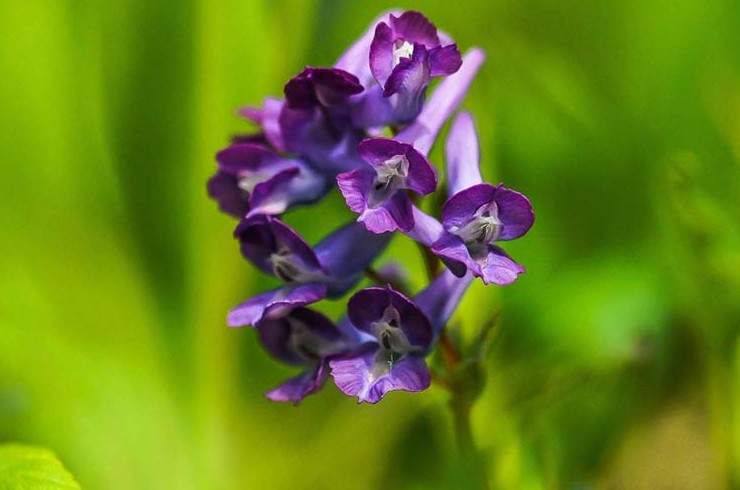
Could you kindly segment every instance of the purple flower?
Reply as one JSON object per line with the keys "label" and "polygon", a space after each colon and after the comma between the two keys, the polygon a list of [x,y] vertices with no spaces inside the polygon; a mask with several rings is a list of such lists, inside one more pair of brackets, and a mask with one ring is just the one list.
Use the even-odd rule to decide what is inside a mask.
{"label": "purple flower", "polygon": [[309,109],[317,106],[330,107],[338,106],[347,101],[350,96],[355,95],[364,90],[357,77],[343,70],[335,68],[320,68],[306,67],[301,73],[289,81],[285,87],[287,105],[293,109]]}
{"label": "purple flower", "polygon": [[359,213],[358,222],[364,222],[367,229],[375,233],[381,233],[398,230],[409,231],[414,225],[411,200],[404,191],[407,189],[421,195],[429,194],[436,189],[437,180],[433,169],[425,157],[410,145],[386,138],[377,138],[361,141],[359,148],[360,155],[371,165],[336,176],[338,185],[348,205],[352,211]]}
{"label": "purple flower", "polygon": [[525,270],[494,243],[501,241],[513,240],[525,234],[535,221],[530,201],[524,195],[501,185],[495,186],[482,182],[479,168],[478,143],[475,127],[471,115],[462,112],[453,125],[446,146],[449,190],[452,195],[442,208],[442,225],[445,232],[432,245],[432,251],[443,259],[448,267],[459,276],[469,270],[487,284],[492,283],[503,285],[513,282]]}
{"label": "purple flower", "polygon": [[318,175],[300,160],[282,158],[261,142],[236,142],[217,154],[218,171],[208,182],[208,194],[218,202],[221,210],[237,217],[243,217],[248,214],[280,214],[295,204],[312,202],[323,196],[329,188],[327,179]]}
{"label": "purple flower", "polygon": [[370,263],[383,251],[391,237],[372,234],[356,223],[350,223],[331,234],[312,249],[293,229],[274,217],[262,215],[242,220],[235,232],[235,236],[239,239],[242,255],[261,270],[280,279],[286,286],[256,296],[233,308],[226,319],[230,326],[257,325],[263,318],[277,318],[294,308],[311,304],[326,297],[339,298],[357,283]]}
{"label": "purple flower", "polygon": [[328,359],[350,348],[352,340],[345,337],[342,331],[323,315],[306,308],[296,308],[280,318],[263,320],[257,325],[260,341],[268,352],[275,358],[287,364],[304,367],[304,371],[298,376],[289,380],[267,393],[266,397],[275,401],[298,403],[306,396],[319,390],[329,377]]}
{"label": "purple flower", "polygon": [[424,358],[431,348],[436,335],[447,321],[459,302],[470,281],[470,275],[459,279],[448,272],[444,272],[418,296],[416,304],[392,288],[367,288],[355,294],[348,303],[348,316],[355,328],[372,338],[353,352],[330,360],[331,373],[338,388],[347,395],[357,397],[359,402],[377,403],[387,392],[397,390],[415,392],[425,390],[430,384],[430,374]]}
{"label": "purple flower", "polygon": [[356,293],[350,300],[348,306],[349,318],[357,329],[373,336],[375,340],[366,344],[351,357],[330,360],[331,373],[339,390],[350,396],[357,396],[359,402],[377,403],[387,392],[395,390],[412,391],[422,391],[430,385],[430,374],[423,357],[431,345],[434,334],[429,320],[407,297],[389,288],[369,288]]}
{"label": "purple flower", "polygon": [[435,26],[419,12],[409,11],[397,16],[390,14],[388,23],[382,21],[377,25],[370,49],[370,66],[373,75],[383,90],[383,97],[393,97],[392,103],[396,119],[403,122],[411,121],[418,115],[422,108],[427,87],[432,77],[450,75],[458,70],[462,62],[460,54],[455,44],[442,46]]}

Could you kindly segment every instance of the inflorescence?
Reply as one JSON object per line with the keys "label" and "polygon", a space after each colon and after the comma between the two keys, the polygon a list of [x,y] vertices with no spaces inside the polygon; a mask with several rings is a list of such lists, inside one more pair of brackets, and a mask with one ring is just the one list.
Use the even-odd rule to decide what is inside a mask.
{"label": "inflorescence", "polygon": [[[525,235],[535,220],[529,200],[517,191],[483,182],[480,171],[478,138],[471,114],[459,113],[452,123],[445,147],[447,200],[437,218],[417,208],[418,198],[438,191],[437,173],[426,157],[442,127],[459,106],[484,60],[483,50],[472,48],[462,57],[455,43],[419,12],[386,13],[329,68],[307,67],[284,86],[285,99],[267,98],[261,108],[246,108],[239,112],[260,127],[258,133],[239,137],[217,154],[218,172],[208,181],[208,192],[222,210],[241,220],[234,233],[244,257],[256,267],[280,280],[284,286],[249,299],[230,310],[227,321],[231,327],[254,326],[265,349],[280,362],[303,367],[304,372],[266,394],[272,400],[296,403],[322,387],[331,375],[340,391],[363,402],[377,403],[389,390],[420,391],[429,387],[431,377],[425,359],[434,347],[469,284],[478,276],[485,284],[510,285],[525,270],[497,245]],[[394,232],[401,232],[417,242],[447,267],[420,292],[411,298],[392,284],[362,289],[348,299],[346,316],[337,323],[307,307],[325,298],[338,300],[351,291],[390,242]],[[297,205],[315,204],[336,186],[357,218],[312,246],[278,217]],[[442,79],[428,99],[425,94],[433,78]]]}

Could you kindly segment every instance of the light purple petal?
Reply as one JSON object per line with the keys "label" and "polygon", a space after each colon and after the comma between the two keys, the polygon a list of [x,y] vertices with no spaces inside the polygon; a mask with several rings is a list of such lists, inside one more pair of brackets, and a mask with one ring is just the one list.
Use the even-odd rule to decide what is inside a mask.
{"label": "light purple petal", "polygon": [[439,46],[440,42],[437,33],[437,29],[422,13],[415,11],[407,11],[397,17],[391,14],[390,19],[390,25],[394,32],[396,37],[411,43],[419,43],[428,48],[433,48]]}
{"label": "light purple petal", "polygon": [[393,71],[393,51],[394,33],[390,26],[383,21],[376,26],[373,39],[370,46],[369,53],[369,63],[372,74],[378,83],[383,87]]}
{"label": "light purple petal", "polygon": [[439,332],[445,325],[456,309],[466,290],[473,280],[472,274],[467,274],[463,277],[457,277],[452,272],[445,270],[438,277],[415,298],[415,303],[419,308],[428,318],[435,332]]}
{"label": "light purple petal", "polygon": [[281,99],[271,98],[265,98],[263,105],[261,126],[267,139],[278,152],[285,152],[286,148],[279,121],[280,115],[285,102]]}
{"label": "light purple petal", "polygon": [[335,67],[344,70],[357,76],[361,84],[367,87],[373,78],[369,63],[370,55],[370,46],[374,37],[377,24],[384,21],[388,21],[390,12],[385,12],[373,21],[363,35],[349,48],[340,57],[335,64]]}
{"label": "light purple petal", "polygon": [[254,326],[264,318],[277,318],[295,308],[309,305],[323,299],[326,295],[326,288],[325,284],[312,283],[298,286],[288,286],[264,293],[249,299],[233,308],[227,316],[227,324],[231,327]]}
{"label": "light purple petal", "polygon": [[348,316],[358,330],[373,334],[373,324],[382,320],[388,307],[392,306],[399,313],[399,328],[403,331],[411,345],[425,350],[430,346],[433,336],[432,326],[427,318],[415,303],[389,286],[384,288],[378,287],[365,288],[351,297],[348,303]]}
{"label": "light purple petal", "polygon": [[358,218],[358,222],[363,222],[368,229],[374,233],[384,233],[399,230],[407,232],[414,228],[414,221],[412,208],[413,206],[409,197],[402,192],[397,192],[389,199],[379,207],[374,209],[366,208]]}
{"label": "light purple petal", "polygon": [[451,44],[446,46],[432,49],[429,54],[430,77],[448,76],[456,72],[462,64],[462,58],[456,44]]}
{"label": "light purple petal", "polygon": [[287,381],[264,395],[268,398],[273,401],[297,404],[307,396],[321,389],[328,378],[328,368],[321,362],[300,375]]}
{"label": "light purple petal", "polygon": [[372,168],[367,167],[344,173],[337,175],[337,184],[349,208],[356,213],[363,213],[367,205],[367,194],[372,184],[375,174]]}
{"label": "light purple petal", "polygon": [[485,54],[481,49],[473,48],[465,55],[461,68],[454,74],[444,79],[430,97],[415,122],[398,134],[397,139],[414,145],[417,150],[424,154],[428,153],[446,119],[451,115],[463,100],[475,76],[485,59]]}
{"label": "light purple petal", "polygon": [[451,196],[467,188],[483,182],[480,170],[480,154],[478,137],[475,125],[471,114],[467,112],[461,112],[453,122],[446,143],[446,165],[448,181],[448,194]]}
{"label": "light purple petal", "polygon": [[442,224],[435,218],[425,213],[415,206],[412,206],[412,214],[414,221],[414,227],[405,234],[420,243],[429,247],[446,234]]}
{"label": "light purple petal", "polygon": [[497,239],[502,241],[515,239],[522,236],[527,233],[532,226],[535,218],[531,203],[527,197],[520,193],[511,189],[506,188],[502,184],[496,187],[496,193],[495,198],[498,208],[498,216],[503,225],[503,231]]}
{"label": "light purple petal", "polygon": [[493,283],[500,285],[506,285],[514,282],[520,274],[525,272],[524,267],[517,263],[512,259],[501,249],[495,246],[489,246],[488,253],[481,263],[481,277],[485,284]]}
{"label": "light purple petal", "polygon": [[392,364],[392,368],[388,369],[386,361],[381,359],[379,364],[373,351],[360,356],[347,359],[338,359],[330,361],[331,373],[338,388],[348,396],[356,396],[359,403],[366,402],[374,404],[381,400],[388,392],[398,390],[403,391],[416,392],[424,390],[430,386],[431,377],[424,359],[413,357],[408,357]]}

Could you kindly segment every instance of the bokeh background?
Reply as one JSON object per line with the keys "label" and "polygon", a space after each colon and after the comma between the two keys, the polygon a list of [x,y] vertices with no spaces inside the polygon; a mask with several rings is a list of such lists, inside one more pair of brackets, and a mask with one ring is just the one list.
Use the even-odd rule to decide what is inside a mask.
{"label": "bokeh background", "polygon": [[[0,439],[42,445],[55,451],[86,489],[401,488],[461,488],[446,392],[437,386],[420,395],[393,393],[378,406],[358,406],[331,386],[297,408],[268,402],[261,394],[295,372],[273,362],[258,348],[253,330],[225,328],[225,312],[237,302],[273,284],[243,261],[230,234],[235,223],[206,198],[205,183],[215,167],[213,155],[233,134],[250,130],[234,109],[281,93],[284,82],[306,65],[330,65],[382,9],[394,7],[421,9],[465,49],[477,44],[488,52],[487,62],[464,105],[476,117],[481,134],[485,176],[528,194],[539,218],[530,234],[506,247],[529,271],[509,288],[472,287],[454,321],[461,332],[474,332],[489,316],[502,311],[485,363],[488,384],[473,413],[474,436],[488,463],[491,487],[506,489],[593,488],[682,489],[740,488],[740,74],[740,4],[734,0],[477,0],[408,2],[331,0],[0,0]],[[298,211],[287,218],[313,242],[351,216],[335,194],[317,211]],[[399,237],[391,250],[406,263],[416,287],[424,282],[412,245]],[[326,309],[338,315],[342,304]]]}

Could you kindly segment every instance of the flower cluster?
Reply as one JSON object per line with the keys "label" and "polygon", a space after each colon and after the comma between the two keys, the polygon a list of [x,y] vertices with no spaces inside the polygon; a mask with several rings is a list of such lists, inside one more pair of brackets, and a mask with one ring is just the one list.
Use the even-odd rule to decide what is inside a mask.
{"label": "flower cluster", "polygon": [[[239,137],[217,155],[218,171],[208,182],[208,192],[223,211],[241,219],[234,233],[245,260],[283,282],[283,286],[248,299],[231,310],[226,321],[232,327],[253,326],[266,350],[281,362],[303,367],[303,373],[266,394],[269,399],[296,403],[321,388],[330,376],[341,391],[363,402],[377,403],[389,390],[422,391],[431,384],[426,359],[473,278],[500,285],[511,283],[525,270],[496,244],[525,235],[535,219],[527,197],[502,185],[485,184],[480,176],[477,133],[471,115],[462,112],[454,119],[446,143],[446,187],[449,195],[437,218],[419,209],[419,199],[438,190],[437,173],[427,156],[443,125],[457,109],[484,60],[484,53],[475,47],[462,56],[451,39],[417,11],[386,13],[330,67],[307,67],[285,84],[283,99],[267,98],[261,108],[245,108],[239,113],[259,126],[259,133]],[[325,298],[337,300],[352,292],[398,231],[417,241],[447,267],[413,298],[390,279],[369,287],[352,294],[347,303],[347,315],[337,323],[307,307]],[[316,203],[336,187],[357,218],[312,246],[278,217],[295,206]],[[442,78],[429,98],[426,93],[434,78]]]}

